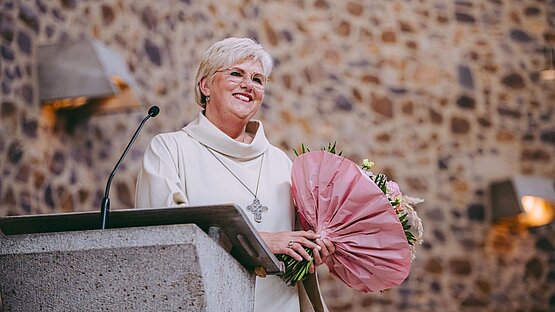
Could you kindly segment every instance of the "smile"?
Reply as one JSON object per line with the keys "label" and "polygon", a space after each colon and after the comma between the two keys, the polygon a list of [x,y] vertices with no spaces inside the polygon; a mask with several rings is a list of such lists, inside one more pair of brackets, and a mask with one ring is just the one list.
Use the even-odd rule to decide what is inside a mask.
{"label": "smile", "polygon": [[252,97],[249,95],[238,93],[236,93],[232,95],[234,96],[234,97],[242,101],[248,102],[252,101]]}

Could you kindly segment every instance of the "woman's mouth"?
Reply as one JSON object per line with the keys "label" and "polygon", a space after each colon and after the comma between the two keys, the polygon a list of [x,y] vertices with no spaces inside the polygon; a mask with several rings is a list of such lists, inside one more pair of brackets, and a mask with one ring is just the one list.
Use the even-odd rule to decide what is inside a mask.
{"label": "woman's mouth", "polygon": [[252,96],[248,95],[249,94],[236,93],[232,95],[234,96],[234,97],[242,101],[248,102],[252,101]]}

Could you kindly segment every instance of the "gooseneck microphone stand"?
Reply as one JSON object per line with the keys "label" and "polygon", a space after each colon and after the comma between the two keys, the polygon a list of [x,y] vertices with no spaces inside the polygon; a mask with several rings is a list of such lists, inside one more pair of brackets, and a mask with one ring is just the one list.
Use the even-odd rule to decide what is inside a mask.
{"label": "gooseneck microphone stand", "polygon": [[110,187],[113,179],[123,160],[127,154],[130,148],[133,144],[145,123],[149,118],[157,116],[160,110],[157,106],[152,106],[148,111],[148,115],[143,118],[141,122],[124,151],[110,175],[108,179],[106,187],[103,198],[101,204],[101,229],[105,229],[108,225],[108,220],[110,204],[109,193]]}

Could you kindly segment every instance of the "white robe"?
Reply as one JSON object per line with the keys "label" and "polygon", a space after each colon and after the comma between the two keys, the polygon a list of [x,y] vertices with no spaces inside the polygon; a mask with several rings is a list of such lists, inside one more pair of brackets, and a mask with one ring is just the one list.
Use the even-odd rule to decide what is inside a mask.
{"label": "white robe", "polygon": [[[158,135],[153,138],[145,152],[137,183],[135,203],[136,207],[170,207],[180,205],[198,205],[235,203],[244,209],[251,222],[258,231],[269,232],[292,231],[294,227],[295,214],[290,192],[291,161],[285,153],[270,144],[265,136],[262,124],[257,121],[251,121],[246,129],[257,133],[250,144],[237,142],[218,129],[201,112],[198,117],[180,131]],[[256,279],[255,294],[255,311],[275,311],[296,312],[300,310],[298,288],[287,286],[277,275]],[[257,197],[263,206],[267,206],[270,210],[262,213],[262,223],[255,222],[253,214],[245,209],[255,198],[247,188],[255,193],[260,173]],[[214,153],[237,177],[235,177],[209,152],[208,148],[212,149]],[[246,187],[239,183],[238,178],[244,183]]]}

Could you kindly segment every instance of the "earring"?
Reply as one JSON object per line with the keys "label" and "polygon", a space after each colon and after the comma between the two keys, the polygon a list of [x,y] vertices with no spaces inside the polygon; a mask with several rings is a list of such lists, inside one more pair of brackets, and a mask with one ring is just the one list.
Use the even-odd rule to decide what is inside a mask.
{"label": "earring", "polygon": [[208,96],[206,96],[205,101],[208,102],[210,101],[210,97]]}

